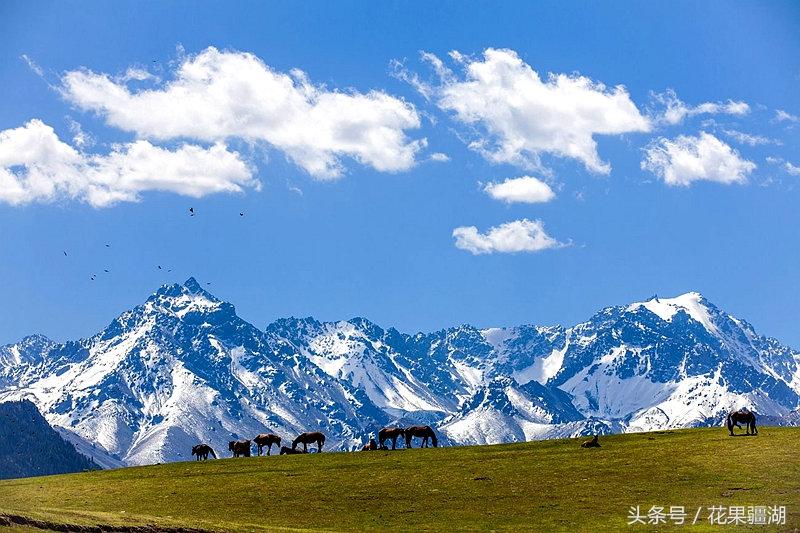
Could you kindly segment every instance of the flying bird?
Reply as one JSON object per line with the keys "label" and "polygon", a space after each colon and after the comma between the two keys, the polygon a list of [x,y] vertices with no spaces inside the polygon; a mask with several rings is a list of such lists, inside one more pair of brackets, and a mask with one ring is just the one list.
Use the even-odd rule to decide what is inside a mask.
{"label": "flying bird", "polygon": [[110,247],[110,244],[106,243],[108,244],[105,244],[105,247]]}
{"label": "flying bird", "polygon": [[158,264],[158,269],[160,270],[163,268],[159,265]]}
{"label": "flying bird", "polygon": [[195,215],[193,207],[190,207],[189,212],[190,212],[190,216],[194,216]]}
{"label": "flying bird", "polygon": [[67,256],[67,252],[65,251],[63,252],[65,256]]}
{"label": "flying bird", "polygon": [[243,214],[245,213],[241,212],[239,213],[240,217],[242,217],[245,215]]}
{"label": "flying bird", "polygon": [[108,269],[104,269],[104,272],[109,273],[110,271]]}

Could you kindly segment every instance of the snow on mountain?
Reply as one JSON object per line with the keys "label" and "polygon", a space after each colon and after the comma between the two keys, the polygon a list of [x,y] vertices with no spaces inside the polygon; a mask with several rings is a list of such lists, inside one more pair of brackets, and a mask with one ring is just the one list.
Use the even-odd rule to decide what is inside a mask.
{"label": "snow on mountain", "polygon": [[50,422],[83,446],[90,447],[109,464],[140,464],[187,459],[191,445],[205,440],[222,453],[228,441],[270,431],[289,437],[306,430],[321,430],[328,435],[326,449],[354,449],[385,423],[427,423],[437,426],[444,443],[486,443],[719,424],[727,410],[747,406],[769,420],[794,419],[800,403],[800,353],[758,335],[748,323],[724,313],[697,293],[603,309],[585,322],[569,328],[528,326],[479,330],[467,324],[431,333],[404,334],[393,328],[384,329],[362,318],[333,322],[294,318],[280,319],[261,330],[238,317],[233,306],[212,296],[192,277],[183,284],[164,285],[141,305],[122,314],[97,335],[75,342],[57,343],[38,335],[0,348],[0,400],[30,398]]}

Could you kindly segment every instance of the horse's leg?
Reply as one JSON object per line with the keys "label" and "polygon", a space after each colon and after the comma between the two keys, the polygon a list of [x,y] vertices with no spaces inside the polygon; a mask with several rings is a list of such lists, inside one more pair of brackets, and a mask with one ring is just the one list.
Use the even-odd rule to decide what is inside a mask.
{"label": "horse's leg", "polygon": [[395,450],[396,448],[397,436],[395,435],[396,436],[392,437],[392,448],[390,449]]}
{"label": "horse's leg", "polygon": [[304,452],[308,453],[307,452],[307,443],[303,442],[304,450]]}
{"label": "horse's leg", "polygon": [[318,446],[318,453],[320,453],[322,452],[323,444],[321,440],[320,440],[317,442]]}

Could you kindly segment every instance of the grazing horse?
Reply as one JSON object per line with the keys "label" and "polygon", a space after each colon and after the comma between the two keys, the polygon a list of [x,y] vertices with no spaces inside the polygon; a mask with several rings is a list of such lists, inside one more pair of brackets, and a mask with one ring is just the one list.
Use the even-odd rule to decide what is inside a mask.
{"label": "grazing horse", "polygon": [[583,442],[581,445],[582,448],[597,448],[601,447],[601,446],[598,441],[598,435],[596,435],[591,439]]}
{"label": "grazing horse", "polygon": [[302,454],[307,453],[307,452],[284,446],[283,445],[280,449],[280,455],[289,454]]}
{"label": "grazing horse", "polygon": [[229,450],[233,453],[233,457],[240,457],[238,456],[250,457],[251,453],[251,440],[243,440],[239,441],[229,441]]}
{"label": "grazing horse", "polygon": [[377,443],[376,442],[374,438],[370,438],[369,443],[364,445],[362,448],[362,451],[374,451],[378,449]]}
{"label": "grazing horse", "polygon": [[321,454],[325,439],[325,435],[320,432],[304,432],[294,439],[292,443],[292,449],[296,449],[297,444],[302,443],[304,452],[307,452],[307,444],[317,443],[317,452]]}
{"label": "grazing horse", "polygon": [[209,453],[215,460],[217,457],[214,451],[209,445],[205,444],[199,444],[192,447],[192,451],[191,454],[196,456],[196,460],[207,460]]}
{"label": "grazing horse", "polygon": [[385,444],[384,444],[387,439],[391,439],[392,443],[391,449],[395,451],[398,438],[405,436],[405,429],[401,428],[393,427],[388,427],[380,430],[378,434],[378,439],[381,448],[385,448]]}
{"label": "grazing horse", "polygon": [[267,455],[271,455],[271,448],[273,444],[276,444],[279,448],[281,444],[281,437],[277,435],[273,434],[259,434],[252,440],[257,446],[257,450],[258,456],[261,456],[264,447],[267,447]]}
{"label": "grazing horse", "polygon": [[406,444],[406,448],[412,448],[412,439],[415,437],[423,438],[422,447],[428,447],[428,441],[429,437],[434,448],[438,446],[438,440],[433,430],[430,426],[411,426],[404,429]]}
{"label": "grazing horse", "polygon": [[731,412],[727,417],[727,425],[730,435],[734,436],[733,426],[735,425],[741,429],[740,423],[746,424],[746,434],[748,435],[752,434],[757,436],[758,432],[756,426],[756,419],[755,414],[745,409],[740,409],[742,410]]}

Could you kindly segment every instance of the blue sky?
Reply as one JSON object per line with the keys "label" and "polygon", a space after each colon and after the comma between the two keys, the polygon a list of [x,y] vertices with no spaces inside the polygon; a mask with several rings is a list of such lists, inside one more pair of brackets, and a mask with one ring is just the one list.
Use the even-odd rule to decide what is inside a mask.
{"label": "blue sky", "polygon": [[288,315],[335,319],[361,316],[411,332],[455,325],[574,324],[604,306],[698,290],[723,309],[752,322],[759,331],[800,347],[800,289],[798,285],[800,170],[800,6],[793,2],[628,4],[494,3],[393,3],[380,8],[351,3],[202,3],[55,3],[5,2],[0,9],[0,340],[9,343],[36,331],[60,340],[89,336],[163,284],[193,276],[258,326]]}

